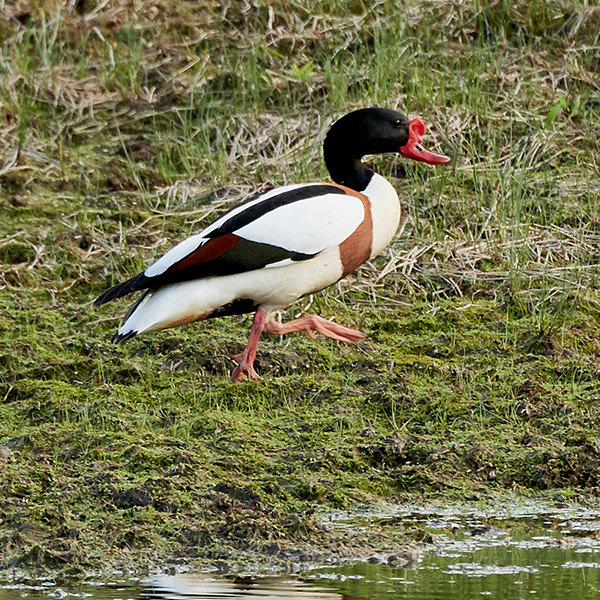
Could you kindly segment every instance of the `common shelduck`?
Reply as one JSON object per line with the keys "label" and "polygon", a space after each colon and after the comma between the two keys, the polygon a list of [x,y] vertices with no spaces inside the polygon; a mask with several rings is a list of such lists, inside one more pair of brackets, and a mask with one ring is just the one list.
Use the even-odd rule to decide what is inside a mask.
{"label": "common shelduck", "polygon": [[231,209],[199,233],[178,244],[143,272],[105,291],[94,303],[99,305],[139,290],[146,290],[127,312],[120,328],[111,340],[116,344],[142,333],[169,328],[215,317],[255,312],[248,343],[243,352],[235,357],[237,365],[232,374],[234,380],[259,377],[253,365],[261,332],[279,335],[303,330],[314,340],[316,333],[347,343],[358,342],[364,335],[318,316],[308,315],[283,324],[273,319],[273,312],[286,308],[298,299],[333,284],[382,251],[392,239],[398,227],[400,215],[399,197],[392,185],[361,162],[363,155],[398,152],[405,157],[435,165],[448,162],[450,158],[425,150],[421,145],[425,125],[418,119],[409,120],[399,112],[383,108],[366,108],[349,113],[333,124],[324,140],[324,160],[334,183],[308,183],[287,185],[254,195]]}

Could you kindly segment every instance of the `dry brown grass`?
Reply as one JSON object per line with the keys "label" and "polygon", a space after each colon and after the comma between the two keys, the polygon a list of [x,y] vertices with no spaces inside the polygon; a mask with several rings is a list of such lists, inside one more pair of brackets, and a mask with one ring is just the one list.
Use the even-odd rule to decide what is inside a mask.
{"label": "dry brown grass", "polygon": [[[9,267],[10,280],[19,281],[22,270],[37,272],[49,286],[59,264],[76,257],[79,276],[90,282],[107,252],[119,263],[133,253],[148,261],[248,192],[279,183],[324,176],[318,143],[334,115],[357,106],[379,102],[382,90],[391,90],[385,104],[426,110],[432,137],[455,151],[454,181],[437,175],[435,191],[413,175],[400,188],[408,204],[411,191],[432,196],[417,207],[408,205],[402,231],[389,254],[383,273],[398,272],[412,290],[434,289],[423,280],[444,281],[447,293],[461,293],[465,282],[507,282],[518,271],[524,281],[544,276],[577,287],[591,285],[595,277],[597,238],[595,210],[576,216],[578,198],[586,195],[589,208],[598,194],[597,132],[600,85],[598,66],[600,7],[563,1],[533,7],[529,3],[407,2],[399,9],[386,2],[367,7],[357,3],[352,14],[329,3],[229,2],[135,2],[128,1],[2,2],[4,47],[0,72],[0,180],[6,203],[35,209],[48,197],[84,204],[61,221],[76,242],[69,259],[38,250],[61,239],[47,231],[5,231],[4,245],[19,237],[34,250],[27,260]],[[515,189],[524,182],[551,190],[553,201],[572,205],[572,214],[540,219],[532,203],[514,219]],[[389,52],[415,81],[386,82],[386,67],[357,62],[353,55],[371,48],[382,54]],[[141,213],[129,225],[122,220],[116,230],[102,222],[107,211],[133,208]],[[370,283],[384,281],[380,271],[362,271]],[[351,83],[337,101],[333,95],[340,81]],[[432,59],[428,59],[419,40],[427,36]],[[400,44],[397,50],[381,46],[387,38]],[[381,169],[395,172],[389,161],[378,162]],[[351,76],[327,70],[335,64]],[[90,237],[81,253],[76,244]]]}

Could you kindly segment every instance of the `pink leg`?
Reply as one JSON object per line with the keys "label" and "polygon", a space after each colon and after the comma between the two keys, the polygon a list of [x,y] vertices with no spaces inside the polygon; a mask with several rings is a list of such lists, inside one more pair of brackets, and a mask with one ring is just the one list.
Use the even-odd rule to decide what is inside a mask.
{"label": "pink leg", "polygon": [[315,331],[329,338],[347,343],[354,343],[364,338],[364,334],[329,321],[319,316],[311,315],[296,319],[286,323],[280,323],[274,320],[273,316],[259,308],[255,314],[248,342],[244,351],[234,357],[239,363],[232,373],[232,380],[237,381],[247,378],[258,379],[259,377],[253,366],[257,351],[258,343],[262,332],[277,335],[282,335],[294,332],[305,331],[311,339],[316,339]]}
{"label": "pink leg", "polygon": [[258,309],[254,317],[248,342],[246,347],[242,353],[234,357],[239,362],[232,374],[232,380],[238,381],[248,377],[252,379],[258,379],[259,377],[253,366],[257,351],[258,343],[262,332],[269,317],[268,313],[260,309]]}
{"label": "pink leg", "polygon": [[287,323],[278,323],[271,315],[264,325],[264,331],[269,334],[282,335],[289,333],[301,331],[305,331],[312,340],[316,338],[315,331],[329,338],[347,343],[354,343],[364,338],[364,334],[358,331],[347,328],[329,321],[319,316],[313,315],[309,315],[293,320]]}

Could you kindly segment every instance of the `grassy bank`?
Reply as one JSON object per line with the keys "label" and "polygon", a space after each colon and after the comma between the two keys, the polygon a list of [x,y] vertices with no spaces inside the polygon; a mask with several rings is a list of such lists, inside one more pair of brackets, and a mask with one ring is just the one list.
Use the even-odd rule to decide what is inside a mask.
{"label": "grassy bank", "polygon": [[[597,495],[600,485],[600,303],[598,295],[600,240],[600,69],[600,7],[590,2],[328,2],[112,2],[76,1],[71,9],[51,1],[3,3],[0,24],[0,283],[0,562],[5,565],[85,566],[172,556],[220,558],[242,549],[292,556],[307,539],[320,546],[353,545],[322,532],[314,512],[381,499],[484,498],[497,493],[551,493],[558,499]],[[386,156],[372,162],[398,189],[404,213],[400,231],[388,251],[337,286],[293,305],[282,318],[314,311],[368,333],[366,339],[352,348],[296,335],[262,341],[257,362],[262,381],[231,384],[232,355],[244,347],[250,320],[235,317],[139,338],[117,348],[108,342],[127,303],[94,309],[90,303],[106,287],[131,275],[252,191],[279,184],[327,178],[319,147],[329,123],[352,108],[377,105],[397,108],[428,123],[429,147],[454,157],[449,167],[434,169]]]}

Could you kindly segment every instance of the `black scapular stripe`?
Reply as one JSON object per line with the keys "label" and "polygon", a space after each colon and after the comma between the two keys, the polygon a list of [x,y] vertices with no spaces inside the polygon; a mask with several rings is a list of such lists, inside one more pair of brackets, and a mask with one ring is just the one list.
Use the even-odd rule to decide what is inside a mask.
{"label": "black scapular stripe", "polygon": [[[283,192],[251,206],[228,219],[219,227],[207,235],[208,238],[215,238],[230,233],[234,233],[241,228],[256,220],[265,214],[279,207],[299,201],[327,194],[335,194],[346,195],[345,191],[337,186],[325,184],[311,184],[292,190]],[[249,199],[245,203],[250,202],[261,196],[255,196]],[[226,218],[227,213],[219,218]],[[238,207],[233,207],[232,211]]]}
{"label": "black scapular stripe", "polygon": [[261,269],[268,265],[287,259],[294,261],[308,260],[316,254],[306,254],[288,250],[269,244],[251,241],[241,238],[235,246],[218,257],[209,261],[197,263],[184,269],[169,272],[149,278],[146,287],[157,287],[174,283],[209,277],[231,275]]}

